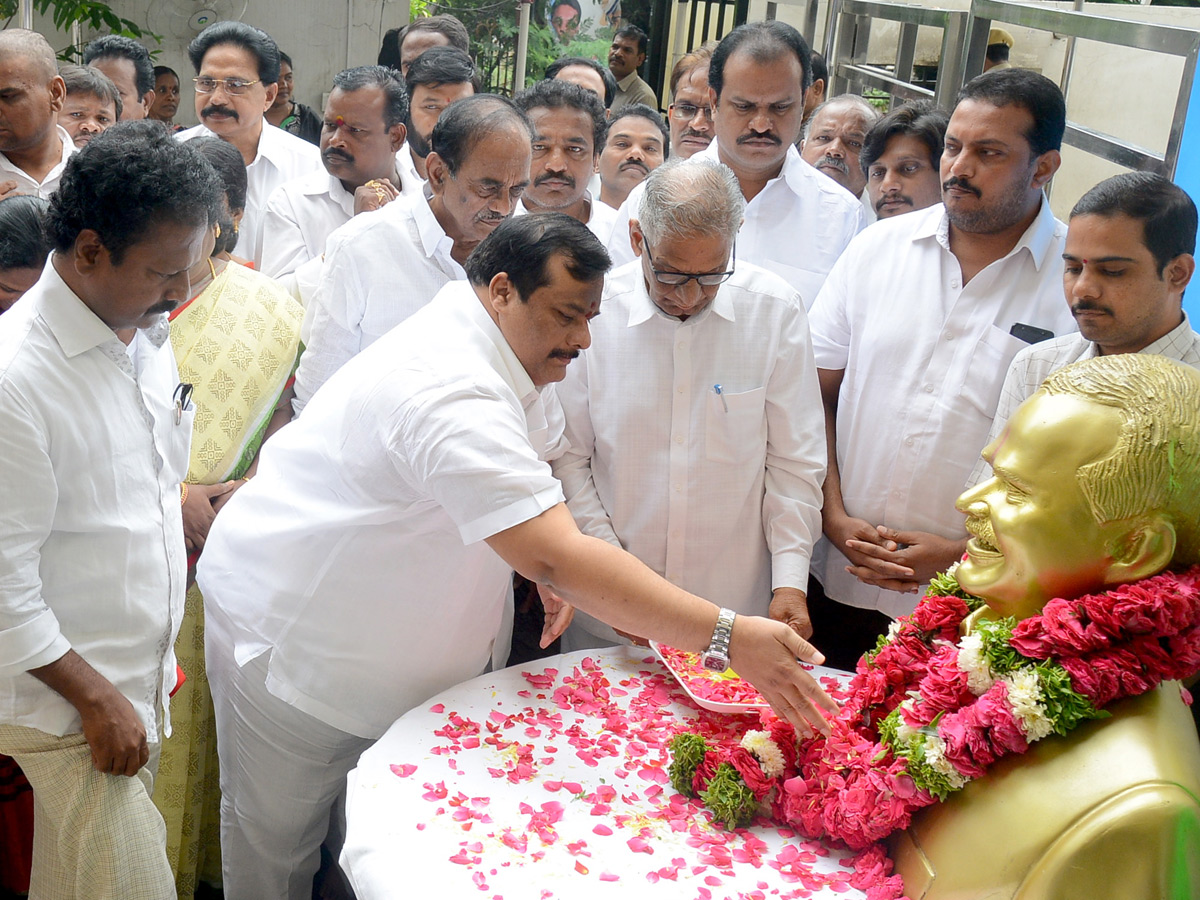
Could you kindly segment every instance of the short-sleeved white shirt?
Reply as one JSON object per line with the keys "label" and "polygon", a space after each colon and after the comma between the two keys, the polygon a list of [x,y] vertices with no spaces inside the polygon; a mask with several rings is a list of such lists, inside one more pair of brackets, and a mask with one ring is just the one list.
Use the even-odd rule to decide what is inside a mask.
{"label": "short-sleeved white shirt", "polygon": [[235,637],[234,656],[241,664],[269,650],[268,690],[283,700],[342,731],[372,738],[380,736],[394,720],[423,699],[482,672],[490,659],[512,572],[483,539],[535,517],[564,499],[544,458],[554,440],[542,397],[469,284],[448,284],[428,306],[343,367],[314,398],[303,416],[280,431],[263,449],[257,476],[235,496],[214,523],[197,574],[209,609]]}
{"label": "short-sleeved white shirt", "polygon": [[[848,191],[801,159],[793,145],[788,149],[780,174],[769,182],[746,206],[743,223],[737,236],[736,257],[774,272],[800,294],[807,310],[811,307],[829,271],[851,240],[864,226],[863,206]],[[617,267],[634,258],[627,226],[628,220],[636,218],[644,187],[640,184],[634,187],[618,212],[619,227],[615,227],[608,248]],[[691,158],[720,162],[718,142],[714,142]]]}
{"label": "short-sleeved white shirt", "polygon": [[70,136],[62,126],[55,125],[56,135],[62,146],[62,155],[59,163],[50,170],[43,181],[38,182],[10,161],[4,153],[0,152],[0,181],[12,180],[18,183],[17,193],[37,196],[48,200],[58,186],[67,161],[78,150]]}
{"label": "short-sleeved white shirt", "polygon": [[[1061,334],[1075,331],[1075,323],[1063,299],[1061,255],[1067,230],[1043,200],[1039,214],[1009,254],[986,267],[964,286],[959,262],[949,249],[949,224],[942,204],[877,222],[856,238],[834,267],[810,314],[817,368],[844,371],[837,413],[837,455],[843,500],[848,514],[897,529],[923,531],[949,538],[965,537],[964,518],[953,506],[987,437],[1008,365],[1026,343],[1009,333],[1017,322]],[[896,616],[912,611],[917,596],[867,586],[844,570],[848,560],[823,538],[813,556],[813,572],[832,599]]]}

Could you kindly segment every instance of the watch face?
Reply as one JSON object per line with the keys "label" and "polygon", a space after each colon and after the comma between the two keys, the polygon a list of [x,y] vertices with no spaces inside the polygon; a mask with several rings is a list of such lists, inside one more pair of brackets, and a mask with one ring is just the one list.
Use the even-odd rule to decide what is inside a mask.
{"label": "watch face", "polygon": [[701,655],[701,662],[704,668],[715,672],[722,673],[728,668],[728,657],[711,651],[707,651]]}

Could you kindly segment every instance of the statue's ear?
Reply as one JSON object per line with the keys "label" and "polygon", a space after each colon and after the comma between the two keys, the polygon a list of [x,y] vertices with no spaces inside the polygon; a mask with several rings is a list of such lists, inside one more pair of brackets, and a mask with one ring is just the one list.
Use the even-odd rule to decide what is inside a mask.
{"label": "statue's ear", "polygon": [[1164,570],[1170,565],[1175,552],[1177,540],[1173,524],[1165,516],[1153,515],[1138,520],[1124,535],[1114,553],[1113,561],[1108,568],[1105,580],[1106,585],[1124,584],[1152,576]]}

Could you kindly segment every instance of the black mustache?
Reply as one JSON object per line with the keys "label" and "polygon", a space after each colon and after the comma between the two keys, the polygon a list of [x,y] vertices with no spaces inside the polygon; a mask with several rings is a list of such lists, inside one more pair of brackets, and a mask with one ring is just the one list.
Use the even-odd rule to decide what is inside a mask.
{"label": "black mustache", "polygon": [[353,164],[355,161],[354,157],[343,151],[334,148],[330,148],[322,151],[322,157],[326,160],[338,159]]}
{"label": "black mustache", "polygon": [[559,358],[571,360],[577,359],[581,352],[577,350],[573,351],[555,350],[549,355],[553,358]]}
{"label": "black mustache", "polygon": [[1072,314],[1083,312],[1091,311],[1111,314],[1111,310],[1096,304],[1084,301],[1071,305],[1071,310]]}
{"label": "black mustache", "polygon": [[974,195],[981,198],[981,193],[979,189],[975,187],[965,180],[958,176],[953,176],[942,184],[943,191],[947,190],[952,187],[956,187],[974,194]]}
{"label": "black mustache", "polygon": [[640,168],[648,175],[650,170],[646,164],[639,160],[627,160],[620,165],[618,169],[623,169],[632,166],[636,166]]}
{"label": "black mustache", "polygon": [[914,201],[909,197],[902,195],[884,195],[875,206],[876,211],[880,210],[885,203],[894,202],[903,202],[913,207]]}
{"label": "black mustache", "polygon": [[569,188],[575,189],[577,183],[574,177],[565,172],[563,173],[545,173],[533,181],[534,186],[539,186],[549,180],[561,180],[565,182]]}
{"label": "black mustache", "polygon": [[232,118],[236,121],[241,121],[237,111],[228,107],[212,105],[204,108],[200,114],[200,118],[205,118],[213,114],[217,114],[226,115]]}
{"label": "black mustache", "polygon": [[755,133],[739,136],[735,142],[739,144],[745,143],[751,140],[761,140],[766,139],[777,145],[782,144],[782,140],[773,133],[768,132],[766,133]]}

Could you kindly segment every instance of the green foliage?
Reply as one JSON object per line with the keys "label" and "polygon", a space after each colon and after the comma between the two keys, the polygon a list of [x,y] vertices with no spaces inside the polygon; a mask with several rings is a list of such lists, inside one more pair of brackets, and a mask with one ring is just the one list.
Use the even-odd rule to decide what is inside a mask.
{"label": "green foliage", "polygon": [[1053,724],[1056,732],[1061,735],[1066,735],[1083,721],[1090,719],[1101,719],[1109,717],[1110,713],[1098,709],[1085,697],[1075,691],[1071,685],[1070,677],[1066,670],[1057,664],[1047,663],[1036,667],[1047,715]]}
{"label": "green foliage", "polygon": [[708,748],[707,744],[701,736],[693,733],[681,733],[674,738],[669,747],[672,758],[668,771],[672,787],[679,793],[688,797],[695,797],[692,785],[696,770],[703,760]]}
{"label": "green foliage", "polygon": [[730,830],[748,824],[757,812],[758,804],[752,791],[746,785],[737,771],[730,763],[720,763],[706,790],[701,792],[700,797],[708,809]]}
{"label": "green foliage", "polygon": [[[97,0],[33,0],[34,7],[39,14],[45,15],[48,11],[52,11],[52,20],[57,30],[67,33],[73,24],[78,23],[93,30],[161,43],[161,36],[142,27],[133,21],[117,15],[108,4]],[[12,19],[18,11],[17,0],[0,0],[0,18]],[[82,49],[70,46],[58,52],[59,59],[68,62],[78,62]]]}

